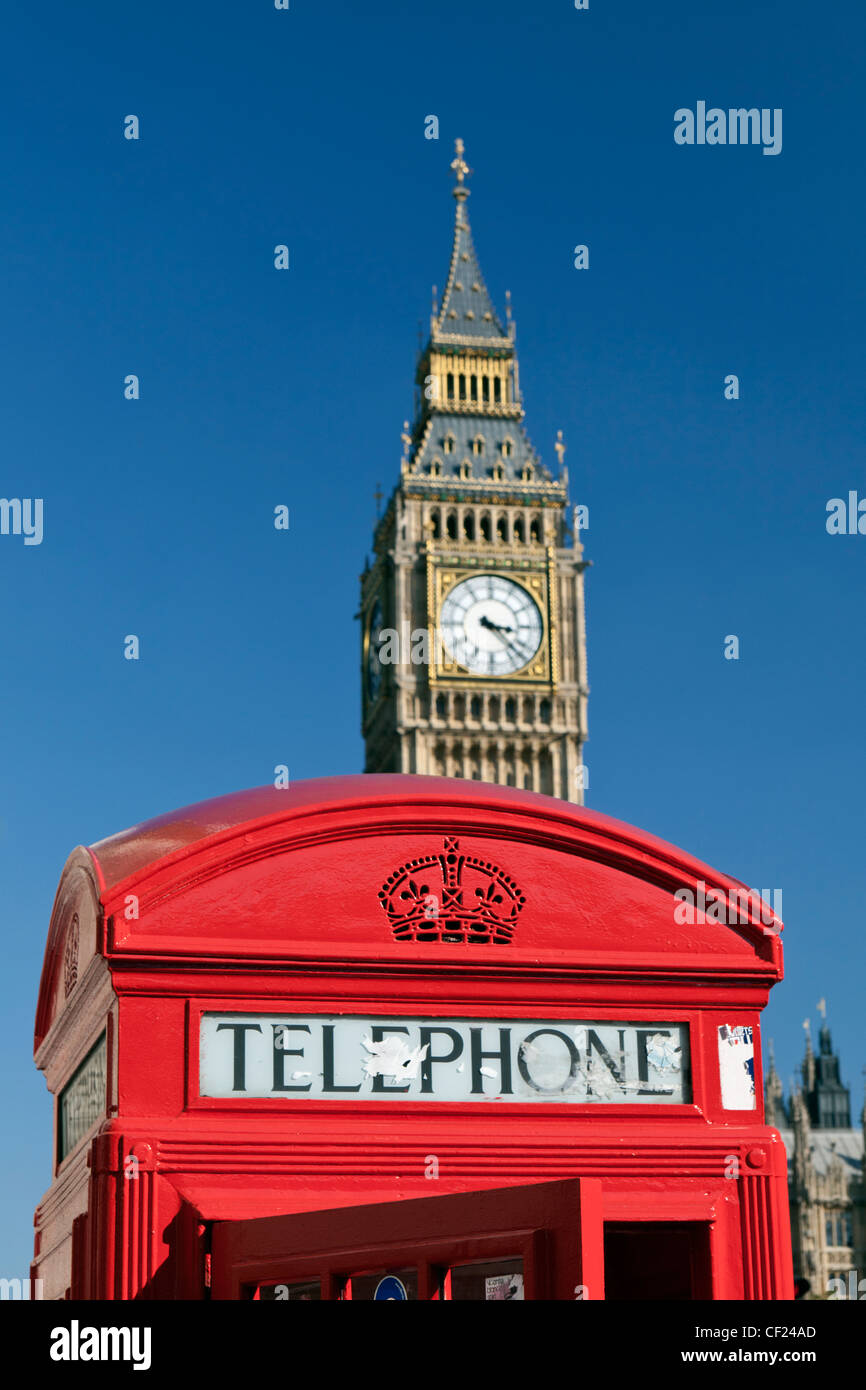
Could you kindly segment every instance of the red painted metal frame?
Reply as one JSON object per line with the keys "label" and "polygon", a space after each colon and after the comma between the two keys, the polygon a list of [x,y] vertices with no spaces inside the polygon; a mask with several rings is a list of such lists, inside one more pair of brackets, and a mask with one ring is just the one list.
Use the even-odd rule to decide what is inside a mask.
{"label": "red painted metal frame", "polygon": [[[714,1297],[792,1297],[785,1155],[778,1135],[763,1122],[759,1014],[783,970],[780,937],[755,918],[744,925],[678,925],[673,913],[676,888],[732,890],[743,886],[650,835],[566,803],[514,789],[435,778],[366,775],[242,793],[171,814],[72,855],[61,879],[49,932],[36,1021],[36,1055],[56,1095],[101,1028],[108,1029],[109,1081],[105,1119],[65,1158],[37,1214],[36,1274],[47,1277],[46,1296],[61,1296],[66,1285],[90,1298],[201,1297],[207,1223],[426,1198],[424,1155],[438,1155],[442,1194],[577,1177],[599,1178],[606,1220],[664,1219],[709,1222]],[[207,1010],[234,1012],[685,1021],[689,1027],[693,1099],[684,1105],[528,1104],[217,1099],[198,1096],[199,1017]],[[499,866],[519,884],[527,900],[509,945],[396,942],[377,893],[401,862],[440,850],[446,835]],[[755,1036],[756,1109],[726,1112],[721,1101],[717,1033],[720,1024],[750,1024]],[[65,998],[62,964],[73,921],[83,923],[79,982]],[[123,1177],[134,1158],[139,1180]]]}
{"label": "red painted metal frame", "polygon": [[216,1224],[213,1233],[213,1299],[240,1299],[246,1286],[321,1280],[323,1299],[338,1299],[344,1279],[363,1270],[418,1267],[418,1300],[436,1299],[439,1283],[433,1271],[471,1262],[518,1256],[523,1260],[526,1300],[603,1298],[603,1230],[601,1216],[601,1185],[597,1180],[579,1179],[364,1206],[349,1209]]}

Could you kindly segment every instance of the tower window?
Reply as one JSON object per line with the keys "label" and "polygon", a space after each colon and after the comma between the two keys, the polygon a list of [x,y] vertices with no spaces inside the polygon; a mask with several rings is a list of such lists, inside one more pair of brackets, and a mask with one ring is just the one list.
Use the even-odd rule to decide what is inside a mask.
{"label": "tower window", "polygon": [[511,457],[513,450],[513,445],[510,438],[503,441],[501,447],[502,457]]}
{"label": "tower window", "polygon": [[527,463],[521,471],[521,479],[524,481],[530,481],[533,477],[533,469],[531,465]]}
{"label": "tower window", "polygon": [[485,442],[483,436],[479,435],[473,440],[473,451],[476,455],[480,456],[484,454],[484,444]]}
{"label": "tower window", "polygon": [[453,435],[447,435],[443,442],[444,451],[447,455],[453,453],[455,442]]}
{"label": "tower window", "polygon": [[431,513],[431,525],[433,538],[437,540],[441,538],[441,519],[439,510],[437,509]]}
{"label": "tower window", "polygon": [[447,374],[446,382],[447,396],[449,400],[454,400],[454,373],[451,372]]}
{"label": "tower window", "polygon": [[825,1242],[828,1247],[842,1247],[851,1246],[853,1234],[851,1214],[846,1212],[837,1212],[827,1217],[825,1221]]}
{"label": "tower window", "polygon": [[463,526],[464,536],[467,540],[474,541],[475,537],[475,523],[473,513],[467,513],[464,517]]}
{"label": "tower window", "polygon": [[474,720],[480,721],[481,717],[481,698],[477,695],[472,697],[470,707],[471,718]]}
{"label": "tower window", "polygon": [[446,717],[447,711],[447,701],[445,695],[441,694],[436,696],[435,707],[436,716],[443,719]]}
{"label": "tower window", "polygon": [[489,704],[489,717],[492,722],[498,723],[500,716],[500,701],[498,696],[491,696]]}
{"label": "tower window", "polygon": [[470,378],[470,393],[472,401],[477,402],[478,398],[478,380],[477,375],[472,374]]}
{"label": "tower window", "polygon": [[517,707],[515,698],[510,697],[506,700],[505,707],[505,717],[507,722],[512,723],[516,722]]}
{"label": "tower window", "polygon": [[494,392],[494,404],[501,404],[501,382],[499,378],[495,377],[493,382]]}
{"label": "tower window", "polygon": [[471,464],[468,459],[464,459],[461,463],[458,471],[459,475],[462,479],[466,479],[470,478],[472,473]]}
{"label": "tower window", "polygon": [[525,541],[525,526],[522,518],[519,517],[515,519],[513,530],[515,540],[522,543]]}
{"label": "tower window", "polygon": [[541,542],[541,524],[539,518],[535,517],[531,520],[530,529],[530,537],[533,542]]}
{"label": "tower window", "polygon": [[447,538],[451,540],[457,540],[457,518],[455,512],[449,512],[446,523],[446,530]]}
{"label": "tower window", "polygon": [[539,709],[540,719],[544,724],[549,724],[551,719],[551,701],[545,698],[541,700]]}
{"label": "tower window", "polygon": [[442,467],[441,460],[434,458],[431,463],[430,468],[430,475],[436,477],[441,476]]}
{"label": "tower window", "polygon": [[459,392],[459,399],[461,402],[465,402],[467,398],[466,393],[466,378],[465,374],[461,373],[458,378]]}
{"label": "tower window", "polygon": [[508,538],[507,531],[507,522],[505,516],[501,515],[497,520],[496,528],[497,532],[497,539],[503,542],[507,542]]}
{"label": "tower window", "polygon": [[491,540],[491,523],[489,515],[482,515],[480,523],[480,534],[482,540],[489,543]]}
{"label": "tower window", "polygon": [[488,375],[484,375],[482,378],[482,400],[485,404],[489,402],[490,390],[489,391],[490,384]]}

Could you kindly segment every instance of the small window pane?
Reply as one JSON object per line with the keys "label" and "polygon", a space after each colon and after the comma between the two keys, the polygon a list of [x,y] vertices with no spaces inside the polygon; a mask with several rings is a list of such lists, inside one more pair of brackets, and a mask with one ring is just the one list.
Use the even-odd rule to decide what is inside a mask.
{"label": "small window pane", "polygon": [[[405,1299],[415,1301],[418,1297],[418,1283],[417,1268],[405,1268],[396,1270],[383,1269],[372,1272],[367,1271],[351,1275],[346,1284],[343,1297],[356,1301],[401,1301]],[[375,1295],[379,1289],[378,1300]]]}
{"label": "small window pane", "polygon": [[518,1257],[511,1258],[507,1257],[496,1261],[455,1266],[451,1270],[451,1301],[524,1301],[523,1260]]}
{"label": "small window pane", "polygon": [[284,1283],[259,1286],[257,1298],[261,1301],[321,1301],[321,1295],[320,1282],[316,1280],[290,1284]]}

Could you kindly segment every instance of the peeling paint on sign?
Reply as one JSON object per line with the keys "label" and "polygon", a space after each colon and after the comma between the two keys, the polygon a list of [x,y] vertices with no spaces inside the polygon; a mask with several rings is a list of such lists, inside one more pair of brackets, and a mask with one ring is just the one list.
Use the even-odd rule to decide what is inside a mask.
{"label": "peeling paint on sign", "polygon": [[409,1044],[401,1038],[392,1036],[375,1043],[368,1036],[361,1039],[362,1045],[370,1055],[362,1060],[362,1066],[367,1076],[374,1077],[378,1076],[411,1079],[417,1078],[420,1064],[426,1057],[430,1045],[425,1045],[410,1049]]}
{"label": "peeling paint on sign", "polygon": [[753,1030],[751,1026],[725,1024],[718,1027],[718,1045],[721,1091],[723,1108],[730,1110],[750,1110],[756,1108],[754,1072],[754,1051]]}
{"label": "peeling paint on sign", "polygon": [[681,1064],[681,1050],[668,1035],[658,1033],[648,1038],[647,1051],[648,1059],[659,1072],[674,1071],[679,1071]]}

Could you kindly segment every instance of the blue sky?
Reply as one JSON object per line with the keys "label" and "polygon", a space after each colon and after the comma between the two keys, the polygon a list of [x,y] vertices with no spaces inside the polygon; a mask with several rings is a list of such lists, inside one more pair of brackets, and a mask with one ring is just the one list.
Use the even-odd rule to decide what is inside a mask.
{"label": "blue sky", "polygon": [[[8,16],[0,83],[3,184],[2,495],[45,499],[44,543],[0,535],[3,606],[2,686],[3,1112],[16,1118],[2,1150],[0,1274],[23,1275],[31,1250],[31,1211],[51,1179],[51,1101],[30,1056],[36,992],[55,883],[70,848],[190,801],[269,781],[278,762],[296,779],[361,769],[356,599],[375,514],[374,490],[397,480],[401,423],[411,408],[417,325],[428,321],[431,284],[443,285],[451,246],[453,137],[463,136],[472,169],[470,215],[485,277],[500,311],[511,289],[529,434],[547,464],[558,428],[565,432],[574,500],[588,504],[589,805],[660,834],[755,887],[782,889],[787,975],[765,1017],[786,1080],[802,1054],[801,1021],[824,993],[857,1112],[862,1101],[864,588],[866,537],[826,534],[826,501],[866,487],[863,463],[862,6],[765,3],[640,4],[447,0],[432,8],[389,3],[223,4],[71,7],[51,0]],[[783,108],[783,150],[675,145],[673,111],[697,104]],[[290,245],[291,270],[273,270],[274,244]],[[125,634],[140,635],[141,661],[123,660]],[[590,245],[590,270],[573,269],[574,244]],[[126,374],[140,375],[141,400],[123,400]],[[270,524],[277,503],[291,508],[287,534]],[[723,660],[724,636],[740,636],[740,661]],[[122,139],[126,114],[140,116],[140,141]],[[740,400],[724,400],[724,376],[739,376]],[[424,140],[426,115],[439,116],[440,140]]]}

